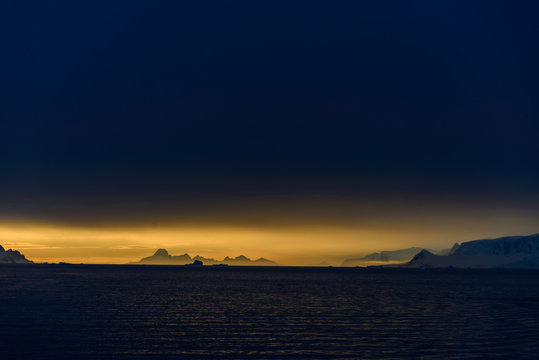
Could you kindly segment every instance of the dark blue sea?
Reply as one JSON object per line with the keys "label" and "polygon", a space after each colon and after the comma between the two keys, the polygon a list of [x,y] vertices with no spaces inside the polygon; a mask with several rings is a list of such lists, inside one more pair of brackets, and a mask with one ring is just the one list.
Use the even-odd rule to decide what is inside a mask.
{"label": "dark blue sea", "polygon": [[340,268],[276,268],[216,267],[49,265],[0,266],[0,359],[242,359],[475,359],[539,359],[539,271],[415,270]]}

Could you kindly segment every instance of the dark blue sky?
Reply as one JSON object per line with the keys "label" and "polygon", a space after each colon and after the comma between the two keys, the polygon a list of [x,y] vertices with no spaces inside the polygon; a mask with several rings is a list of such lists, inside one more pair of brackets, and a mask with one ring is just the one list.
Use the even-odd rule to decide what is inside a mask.
{"label": "dark blue sky", "polygon": [[186,206],[214,199],[232,199],[241,202],[243,198],[307,195],[352,198],[404,196],[479,198],[530,199],[539,191],[538,141],[539,89],[539,4],[535,1],[219,1],[163,2],[147,1],[37,2],[4,1],[0,7],[0,29],[3,35],[0,135],[0,215],[9,217],[62,218],[93,216],[115,203],[115,212],[124,213],[134,206],[151,203],[150,211],[183,212]]}

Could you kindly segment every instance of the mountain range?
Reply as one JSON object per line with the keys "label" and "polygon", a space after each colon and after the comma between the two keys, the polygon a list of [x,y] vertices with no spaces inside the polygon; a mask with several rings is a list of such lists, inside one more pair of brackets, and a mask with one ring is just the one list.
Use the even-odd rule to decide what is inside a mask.
{"label": "mountain range", "polygon": [[433,268],[539,268],[539,234],[525,236],[511,236],[492,239],[483,239],[454,244],[451,248],[438,251],[417,247],[388,251],[375,252],[366,256],[358,258],[352,258],[344,260],[341,266],[366,266],[370,265],[392,267]]}
{"label": "mountain range", "polygon": [[10,249],[6,251],[0,244],[0,264],[29,264],[34,263],[31,261],[26,259],[25,256],[18,251]]}
{"label": "mountain range", "polygon": [[243,255],[238,256],[234,258],[226,257],[222,260],[218,260],[211,258],[206,258],[198,255],[192,258],[189,254],[178,255],[176,256],[170,255],[166,249],[158,249],[152,256],[146,257],[137,262],[129,263],[132,264],[167,265],[184,265],[191,264],[196,260],[201,261],[205,265],[214,265],[221,264],[247,266],[273,266],[278,265],[274,262],[264,258],[253,260]]}
{"label": "mountain range", "polygon": [[[425,248],[419,247],[412,247],[408,248],[396,250],[375,252],[363,257],[345,259],[341,265],[342,266],[350,267],[355,266],[376,265],[380,265],[386,263],[395,263],[407,261],[411,260],[411,259]],[[443,250],[440,252],[449,251],[447,250]],[[429,251],[434,252],[434,249]]]}
{"label": "mountain range", "polygon": [[525,236],[514,236],[491,239],[486,239],[464,242],[460,245],[456,244],[448,254],[444,255],[434,254],[427,250],[423,250],[413,257],[415,258],[402,266],[409,267],[444,268],[450,267],[459,268],[539,268],[539,234]]}
{"label": "mountain range", "polygon": [[[415,247],[397,250],[376,252],[360,258],[352,258],[344,260],[341,266],[356,266],[377,265],[393,267],[424,268],[526,268],[539,269],[539,234],[525,236],[512,236],[493,239],[483,239],[454,244],[452,248],[437,251]],[[195,261],[200,261],[205,265],[219,265],[217,264],[252,266],[274,266],[278,265],[273,261],[263,258],[252,260],[242,254],[234,258],[226,257],[222,260],[198,256],[192,257],[188,254],[174,256],[169,254],[166,249],[159,249],[152,255],[132,264],[171,265],[184,265],[196,263]],[[17,250],[6,250],[0,245],[0,264],[29,264],[33,263]],[[318,266],[328,265],[324,263]]]}

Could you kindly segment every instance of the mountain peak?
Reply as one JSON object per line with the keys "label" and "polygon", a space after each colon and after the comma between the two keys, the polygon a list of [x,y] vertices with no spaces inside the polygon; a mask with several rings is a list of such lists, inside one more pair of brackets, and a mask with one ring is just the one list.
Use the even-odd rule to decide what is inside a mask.
{"label": "mountain peak", "polygon": [[413,259],[408,263],[412,263],[429,258],[436,256],[436,255],[431,252],[427,250],[423,249],[417,254],[413,257]]}
{"label": "mountain peak", "polygon": [[403,249],[375,252],[360,258],[350,258],[344,260],[341,266],[361,266],[368,265],[383,263],[388,263],[397,261],[408,261],[424,249],[417,246]]}
{"label": "mountain peak", "polygon": [[6,251],[1,245],[0,247],[0,263],[15,264],[26,264],[31,263],[33,262],[27,259],[26,259],[24,255],[19,252],[20,251],[10,249]]}
{"label": "mountain peak", "polygon": [[160,248],[155,252],[153,256],[162,257],[166,257],[170,256],[167,250],[162,248]]}

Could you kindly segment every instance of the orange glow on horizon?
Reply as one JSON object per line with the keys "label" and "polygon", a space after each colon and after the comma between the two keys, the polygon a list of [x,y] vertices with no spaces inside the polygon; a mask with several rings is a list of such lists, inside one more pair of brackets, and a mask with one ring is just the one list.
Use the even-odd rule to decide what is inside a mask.
{"label": "orange glow on horizon", "polygon": [[244,255],[253,259],[264,257],[283,265],[310,265],[324,261],[337,266],[346,258],[361,256],[374,251],[389,250],[417,246],[438,249],[450,247],[453,243],[481,238],[511,235],[524,235],[537,232],[536,223],[516,214],[514,218],[476,218],[464,219],[442,218],[437,222],[425,223],[421,217],[413,221],[390,222],[343,226],[334,226],[317,224],[294,227],[216,226],[155,226],[138,224],[115,226],[111,225],[89,226],[23,221],[0,221],[0,243],[4,248],[19,250],[29,259],[38,262],[103,263],[124,264],[152,255],[157,248],[165,248],[173,255],[187,254],[221,259],[228,256]]}

